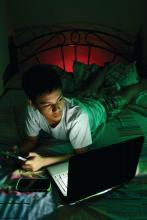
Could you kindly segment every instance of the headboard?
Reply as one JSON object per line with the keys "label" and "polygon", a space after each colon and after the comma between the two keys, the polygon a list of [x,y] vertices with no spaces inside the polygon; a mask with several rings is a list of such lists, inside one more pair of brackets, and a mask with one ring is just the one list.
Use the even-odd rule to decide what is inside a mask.
{"label": "headboard", "polygon": [[72,72],[73,61],[78,61],[83,63],[90,64],[94,63],[103,66],[107,62],[112,62],[116,63],[120,62],[125,63],[136,61],[136,64],[139,70],[142,65],[142,43],[141,30],[135,35],[130,34],[115,28],[109,27],[102,25],[72,25],[68,26],[64,25],[60,26],[56,25],[52,26],[36,26],[19,29],[16,29],[13,37],[11,36],[9,40],[9,44],[11,72],[8,77],[5,76],[5,80],[18,71],[22,65],[30,64],[43,63],[56,65],[62,68],[68,72]]}

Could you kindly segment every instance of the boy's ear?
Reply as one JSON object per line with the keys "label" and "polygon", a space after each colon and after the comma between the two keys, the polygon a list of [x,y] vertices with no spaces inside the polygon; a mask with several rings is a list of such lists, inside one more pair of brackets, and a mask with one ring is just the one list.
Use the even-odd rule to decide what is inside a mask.
{"label": "boy's ear", "polygon": [[29,99],[28,101],[29,105],[33,106],[34,108],[35,106],[35,105],[32,101],[32,100]]}
{"label": "boy's ear", "polygon": [[37,106],[32,102],[33,101],[29,99],[28,102],[29,106],[30,105],[35,109],[37,109]]}
{"label": "boy's ear", "polygon": [[33,105],[32,101],[29,99],[28,102],[29,105]]}

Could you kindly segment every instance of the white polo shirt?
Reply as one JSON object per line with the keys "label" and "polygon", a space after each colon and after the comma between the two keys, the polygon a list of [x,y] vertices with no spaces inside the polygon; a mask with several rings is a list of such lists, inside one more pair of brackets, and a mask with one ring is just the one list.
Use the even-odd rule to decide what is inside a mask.
{"label": "white polo shirt", "polygon": [[69,140],[71,143],[74,149],[79,148],[85,147],[91,144],[92,144],[92,137],[98,126],[100,126],[106,119],[106,114],[105,109],[101,103],[99,101],[91,99],[85,98],[81,99],[77,99],[73,98],[74,99],[65,98],[65,104],[60,122],[59,123],[55,128],[51,127],[44,116],[36,109],[34,108],[30,105],[27,106],[25,126],[26,128],[26,134],[29,136],[38,136],[41,129],[48,133],[55,138],[61,140]]}

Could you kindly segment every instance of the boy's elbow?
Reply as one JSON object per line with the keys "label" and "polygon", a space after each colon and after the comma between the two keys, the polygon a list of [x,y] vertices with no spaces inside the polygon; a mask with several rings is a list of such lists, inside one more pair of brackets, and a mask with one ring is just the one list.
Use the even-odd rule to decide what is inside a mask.
{"label": "boy's elbow", "polygon": [[86,153],[88,150],[88,148],[86,147],[81,147],[83,148],[79,148],[75,149],[75,153],[78,154]]}

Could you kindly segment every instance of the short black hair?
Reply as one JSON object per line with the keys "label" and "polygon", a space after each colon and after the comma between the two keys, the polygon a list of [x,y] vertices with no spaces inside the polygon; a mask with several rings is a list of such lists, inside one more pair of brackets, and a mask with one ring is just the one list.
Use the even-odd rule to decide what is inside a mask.
{"label": "short black hair", "polygon": [[61,89],[61,82],[57,72],[51,65],[39,64],[33,66],[23,74],[22,81],[22,86],[26,94],[30,100],[34,103],[35,103],[37,96],[44,94],[46,92],[51,92],[57,89]]}

